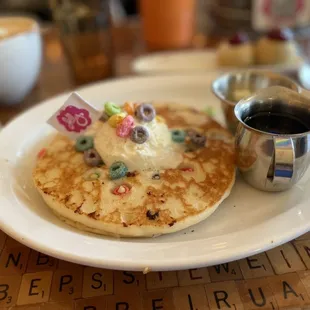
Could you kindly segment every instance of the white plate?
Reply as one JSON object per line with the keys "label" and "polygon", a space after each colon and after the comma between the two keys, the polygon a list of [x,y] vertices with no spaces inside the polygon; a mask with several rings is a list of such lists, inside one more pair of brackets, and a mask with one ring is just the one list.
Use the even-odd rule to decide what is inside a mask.
{"label": "white plate", "polygon": [[[42,145],[43,140],[52,130],[45,122],[54,111],[62,105],[68,94],[49,100],[23,114],[14,120],[0,132],[1,157],[10,161],[0,160],[0,228],[14,238],[30,247],[61,259],[92,266],[118,269],[141,270],[148,267],[152,270],[173,270],[206,266],[239,259],[271,248],[288,241],[308,231],[310,227],[309,193],[310,189],[309,172],[296,187],[289,191],[281,193],[266,193],[258,191],[245,184],[239,177],[230,197],[222,204],[214,214],[205,221],[184,231],[151,239],[123,239],[119,240],[82,232],[68,226],[57,219],[44,203],[32,185],[31,172],[35,159],[35,155]],[[117,80],[93,85],[80,90],[81,95],[98,107],[102,107],[103,102],[110,100],[121,103],[127,100],[169,100],[203,108],[207,105],[214,107],[218,113],[218,119],[222,120],[218,103],[210,92],[210,85],[213,75],[187,75],[187,76],[139,77]]]}
{"label": "white plate", "polygon": [[310,90],[310,78],[309,80],[310,72],[310,64],[305,63],[299,70],[298,73],[298,77],[302,86],[307,89]]}
{"label": "white plate", "polygon": [[[161,52],[139,57],[134,60],[132,64],[132,71],[138,74],[146,74],[151,75],[158,74],[196,72],[225,72],[233,70],[239,70],[243,68],[235,67],[218,67],[215,50],[210,49],[208,50],[180,51],[176,52]],[[265,70],[270,70],[276,72],[286,72],[297,71],[303,63],[301,61],[293,64],[277,65],[265,65],[267,66],[259,65],[249,67],[246,69]]]}

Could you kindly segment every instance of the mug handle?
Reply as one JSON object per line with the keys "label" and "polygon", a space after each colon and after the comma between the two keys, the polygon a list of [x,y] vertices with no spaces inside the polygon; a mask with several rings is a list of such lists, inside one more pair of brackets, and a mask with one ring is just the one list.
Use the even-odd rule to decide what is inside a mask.
{"label": "mug handle", "polygon": [[272,183],[275,185],[278,184],[286,184],[290,183],[293,176],[294,171],[295,157],[295,151],[293,142],[291,138],[275,137],[273,138],[274,146],[274,163]]}

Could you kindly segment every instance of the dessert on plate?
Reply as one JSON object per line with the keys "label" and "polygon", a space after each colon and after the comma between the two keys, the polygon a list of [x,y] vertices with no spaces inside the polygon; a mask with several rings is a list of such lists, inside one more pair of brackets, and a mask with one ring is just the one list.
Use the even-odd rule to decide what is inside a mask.
{"label": "dessert on plate", "polygon": [[223,200],[229,195],[235,180],[235,159],[234,140],[230,133],[208,115],[195,109],[175,104],[125,103],[123,108],[108,102],[100,120],[95,122],[91,128],[74,140],[60,133],[55,136],[50,144],[40,151],[33,173],[34,184],[47,204],[59,218],[76,228],[100,234],[124,237],[148,237],[175,232],[202,221],[212,214]]}
{"label": "dessert on plate", "polygon": [[243,67],[251,66],[254,62],[254,54],[252,45],[246,33],[238,33],[227,41],[222,42],[219,46],[217,50],[217,61],[220,66]]}
{"label": "dessert on plate", "polygon": [[291,33],[284,29],[276,29],[268,33],[267,36],[262,37],[256,44],[255,49],[255,55],[256,63],[262,65],[285,64],[290,64],[297,60],[297,51]]}

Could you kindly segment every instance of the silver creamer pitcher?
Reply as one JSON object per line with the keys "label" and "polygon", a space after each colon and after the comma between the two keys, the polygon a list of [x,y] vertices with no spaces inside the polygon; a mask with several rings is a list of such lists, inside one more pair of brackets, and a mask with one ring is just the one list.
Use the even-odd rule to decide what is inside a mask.
{"label": "silver creamer pitcher", "polygon": [[251,97],[241,100],[236,106],[234,110],[236,116],[239,122],[236,133],[237,165],[245,181],[257,189],[268,191],[282,191],[290,188],[299,181],[306,171],[310,162],[310,99],[292,90],[278,86],[273,86],[259,91]]}

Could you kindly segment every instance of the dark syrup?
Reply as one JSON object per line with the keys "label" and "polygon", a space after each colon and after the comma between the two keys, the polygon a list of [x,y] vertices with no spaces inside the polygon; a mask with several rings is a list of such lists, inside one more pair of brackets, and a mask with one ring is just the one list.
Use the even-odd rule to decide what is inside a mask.
{"label": "dark syrup", "polygon": [[295,117],[287,114],[263,112],[246,118],[244,121],[247,125],[258,130],[271,133],[278,134],[296,134],[303,133],[309,131],[309,127],[302,122],[302,121]]}

